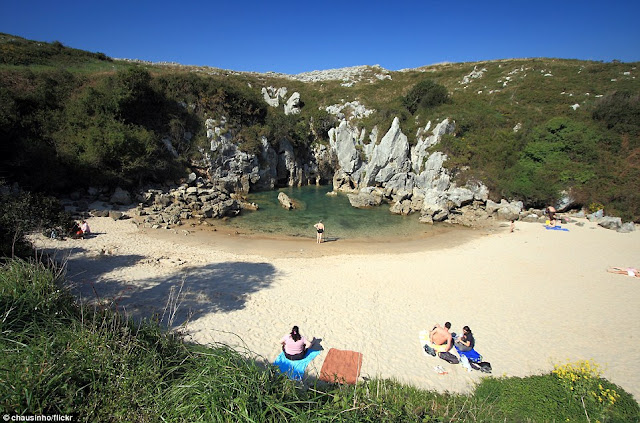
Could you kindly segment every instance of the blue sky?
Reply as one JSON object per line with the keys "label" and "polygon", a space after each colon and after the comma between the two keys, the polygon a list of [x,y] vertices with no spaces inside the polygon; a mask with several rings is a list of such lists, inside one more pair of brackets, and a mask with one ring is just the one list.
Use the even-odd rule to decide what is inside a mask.
{"label": "blue sky", "polygon": [[443,62],[458,62],[531,57],[547,57],[609,61],[616,59],[626,62],[640,61],[640,0],[580,1],[569,0],[509,1],[332,1],[163,1],[130,1],[0,0],[0,31],[38,41],[59,41],[67,46],[105,54],[111,57],[174,62],[192,65],[203,65],[241,71],[296,73],[349,66],[378,64],[390,70],[416,67]]}

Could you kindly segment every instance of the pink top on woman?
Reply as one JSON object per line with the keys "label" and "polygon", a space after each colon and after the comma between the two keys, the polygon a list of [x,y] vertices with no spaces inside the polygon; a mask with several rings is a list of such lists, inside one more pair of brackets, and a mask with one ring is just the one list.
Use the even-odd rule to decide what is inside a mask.
{"label": "pink top on woman", "polygon": [[290,334],[286,334],[282,339],[281,342],[284,342],[284,351],[290,355],[294,355],[302,353],[304,350],[305,343],[307,342],[305,337],[303,336],[297,341],[293,340]]}

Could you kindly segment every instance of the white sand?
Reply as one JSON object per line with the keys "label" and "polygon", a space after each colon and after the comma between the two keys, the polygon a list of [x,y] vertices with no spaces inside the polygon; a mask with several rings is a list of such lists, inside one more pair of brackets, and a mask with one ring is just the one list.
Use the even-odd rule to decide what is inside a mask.
{"label": "white sand", "polygon": [[[592,359],[602,366],[603,375],[640,399],[640,339],[640,279],[606,272],[608,266],[640,267],[640,231],[622,235],[584,220],[584,227],[568,223],[569,232],[545,230],[540,224],[518,222],[514,234],[505,226],[488,235],[470,232],[445,234],[409,242],[375,243],[340,241],[317,245],[313,239],[279,240],[220,232],[186,234],[184,226],[173,231],[139,229],[131,220],[115,222],[109,218],[90,218],[89,223],[98,235],[91,239],[59,241],[33,236],[39,248],[58,248],[58,257],[68,256],[68,277],[85,299],[112,300],[132,315],[162,314],[173,287],[184,281],[183,293],[174,324],[184,321],[188,310],[193,314],[186,331],[196,342],[244,346],[267,361],[273,361],[279,352],[278,340],[296,324],[306,336],[320,338],[324,351],[307,369],[312,376],[318,373],[329,348],[347,349],[364,353],[362,376],[392,378],[407,384],[441,391],[468,392],[483,375],[423,354],[417,332],[450,320],[456,333],[465,325],[471,326],[476,339],[476,349],[492,364],[494,376],[523,376],[547,372],[569,360]],[[450,374],[438,375],[432,368],[441,364]]]}

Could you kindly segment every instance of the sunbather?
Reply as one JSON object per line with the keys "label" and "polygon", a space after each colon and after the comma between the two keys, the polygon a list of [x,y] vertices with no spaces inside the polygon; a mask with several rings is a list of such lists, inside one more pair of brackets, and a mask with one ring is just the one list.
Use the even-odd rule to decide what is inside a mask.
{"label": "sunbather", "polygon": [[627,275],[633,277],[640,277],[640,270],[633,268],[632,268],[611,267],[606,270],[609,271],[607,272]]}
{"label": "sunbather", "polygon": [[438,346],[443,346],[443,348],[437,350],[440,352],[447,352],[453,347],[452,336],[449,331],[451,324],[450,322],[446,322],[444,328],[438,324],[434,326],[429,335],[429,339],[432,344]]}

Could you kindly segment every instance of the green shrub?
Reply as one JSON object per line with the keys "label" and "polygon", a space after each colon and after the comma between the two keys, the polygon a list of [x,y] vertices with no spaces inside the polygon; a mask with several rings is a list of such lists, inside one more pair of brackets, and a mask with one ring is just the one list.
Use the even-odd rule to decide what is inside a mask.
{"label": "green shrub", "polygon": [[17,193],[8,193],[0,195],[0,257],[25,257],[31,255],[32,251],[30,245],[24,240],[24,235],[32,231],[40,231],[51,228],[60,227],[64,229],[70,228],[72,221],[69,214],[65,212],[61,204],[56,198],[26,191]]}
{"label": "green shrub", "polygon": [[403,99],[403,105],[408,109],[411,114],[415,113],[420,108],[430,108],[445,103],[449,100],[449,96],[446,87],[438,84],[431,79],[427,79],[420,82],[410,89],[406,96]]}
{"label": "green shrub", "polygon": [[[626,133],[635,136],[640,135],[640,93],[627,91],[616,91],[609,93],[597,100],[592,115],[594,120],[601,121],[609,128],[619,133]],[[635,145],[640,146],[640,144]]]}

